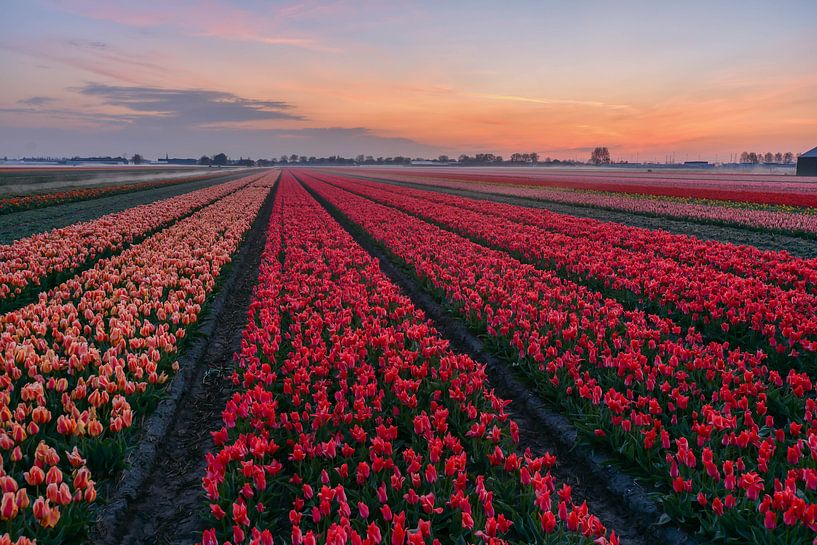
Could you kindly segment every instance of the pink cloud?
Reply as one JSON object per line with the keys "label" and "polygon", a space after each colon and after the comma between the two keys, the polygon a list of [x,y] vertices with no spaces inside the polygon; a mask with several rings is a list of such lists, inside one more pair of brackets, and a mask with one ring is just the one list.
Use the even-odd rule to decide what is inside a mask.
{"label": "pink cloud", "polygon": [[[174,4],[152,0],[137,2],[123,2],[113,1],[101,3],[90,0],[71,0],[52,4],[56,8],[86,17],[139,28],[173,27],[190,36],[211,37],[229,40],[288,46],[327,52],[339,51],[336,47],[325,46],[315,37],[291,34],[280,22],[304,14],[306,8],[299,5],[290,5],[268,14],[251,13],[215,0]],[[320,9],[312,7],[312,13],[320,13]]]}

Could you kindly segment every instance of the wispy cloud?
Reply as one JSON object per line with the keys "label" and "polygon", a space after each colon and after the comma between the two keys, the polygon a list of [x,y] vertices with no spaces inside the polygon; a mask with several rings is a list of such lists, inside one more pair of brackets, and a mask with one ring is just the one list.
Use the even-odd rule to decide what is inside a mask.
{"label": "wispy cloud", "polygon": [[178,77],[187,75],[187,71],[182,68],[171,69],[166,65],[143,60],[139,54],[120,50],[106,43],[96,41],[54,39],[38,41],[33,43],[18,43],[0,42],[0,49],[29,56],[36,59],[54,62],[95,75],[128,83],[140,83],[166,80],[171,75]]}
{"label": "wispy cloud", "polygon": [[164,128],[170,131],[186,128],[197,129],[216,129],[249,122],[290,121],[303,121],[305,117],[295,113],[292,105],[284,101],[252,99],[221,91],[202,89],[173,89],[144,86],[117,86],[98,83],[88,83],[81,87],[68,89],[83,99],[82,107],[69,94],[68,101],[71,105],[46,96],[35,96],[17,101],[18,107],[0,107],[0,113],[33,116],[44,121],[48,119],[78,121],[83,126],[95,126],[101,128]]}
{"label": "wispy cloud", "polygon": [[42,106],[53,102],[57,99],[51,97],[43,96],[33,96],[28,98],[19,100],[18,103],[28,106]]}
{"label": "wispy cloud", "polygon": [[337,47],[324,44],[317,37],[303,34],[294,34],[283,22],[307,14],[318,15],[326,12],[326,7],[295,4],[276,8],[269,7],[257,12],[251,12],[225,2],[210,0],[171,5],[165,2],[146,0],[139,2],[127,2],[110,0],[102,4],[88,0],[69,0],[53,3],[54,7],[92,19],[107,21],[131,27],[155,30],[162,26],[171,27],[189,36],[210,37],[243,42],[251,42],[277,46],[287,46],[326,52],[338,51]]}
{"label": "wispy cloud", "polygon": [[134,113],[144,116],[161,118],[162,123],[191,126],[221,123],[271,120],[303,120],[303,116],[291,112],[293,105],[283,101],[249,99],[227,92],[202,89],[171,89],[141,86],[116,86],[97,83],[89,83],[75,90],[84,96],[96,98],[106,105],[124,108]]}
{"label": "wispy cloud", "polygon": [[630,105],[622,104],[611,104],[604,102],[598,101],[553,98],[545,98],[529,97],[513,95],[488,94],[480,93],[472,93],[471,96],[486,99],[548,105],[560,106],[569,105],[613,109],[625,109],[630,108]]}

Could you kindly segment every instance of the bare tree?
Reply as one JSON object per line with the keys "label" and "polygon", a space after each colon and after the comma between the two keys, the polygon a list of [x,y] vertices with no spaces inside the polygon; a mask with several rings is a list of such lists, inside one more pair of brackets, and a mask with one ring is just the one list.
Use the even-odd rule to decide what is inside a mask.
{"label": "bare tree", "polygon": [[590,163],[595,165],[606,164],[610,164],[611,160],[610,152],[607,147],[596,147],[591,154]]}
{"label": "bare tree", "polygon": [[786,164],[790,164],[794,161],[794,157],[792,152],[785,152],[783,156],[783,162]]}

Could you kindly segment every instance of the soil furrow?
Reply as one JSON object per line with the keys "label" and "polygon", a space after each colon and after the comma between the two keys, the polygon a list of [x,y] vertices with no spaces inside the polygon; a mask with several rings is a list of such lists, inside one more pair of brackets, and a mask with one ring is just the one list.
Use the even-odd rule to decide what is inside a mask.
{"label": "soil furrow", "polygon": [[217,429],[221,422],[221,412],[230,394],[233,355],[239,348],[253,289],[257,282],[262,251],[266,240],[266,228],[270,218],[277,186],[270,193],[232,264],[227,279],[214,299],[212,311],[200,330],[201,336],[186,355],[188,362],[174,379],[170,398],[162,402],[139,439],[137,454],[131,458],[132,467],[124,476],[111,503],[102,509],[93,542],[102,545],[153,544],[189,544],[198,540],[203,529],[205,505],[201,482],[206,466],[205,456],[213,447],[210,431]]}

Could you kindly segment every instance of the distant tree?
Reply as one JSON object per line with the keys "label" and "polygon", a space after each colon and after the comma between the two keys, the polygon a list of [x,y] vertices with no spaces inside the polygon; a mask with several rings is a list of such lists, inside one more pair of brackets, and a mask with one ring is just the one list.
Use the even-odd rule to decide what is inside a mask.
{"label": "distant tree", "polygon": [[368,155],[365,158],[365,163],[368,164],[373,164],[375,161],[373,157],[374,156]]}
{"label": "distant tree", "polygon": [[363,154],[359,154],[358,156],[357,154],[355,161],[359,164],[363,164],[365,160],[365,156]]}
{"label": "distant tree", "polygon": [[449,162],[449,157],[446,155],[441,155],[438,157],[438,161],[442,163],[446,163]]}
{"label": "distant tree", "polygon": [[793,161],[794,157],[792,152],[785,152],[783,156],[783,162],[786,164],[791,164]]}
{"label": "distant tree", "polygon": [[138,165],[143,163],[144,161],[144,157],[139,154],[134,154],[131,159],[131,163]]}
{"label": "distant tree", "polygon": [[539,154],[534,152],[529,154],[530,158],[530,162],[534,163],[534,164],[538,162],[539,160]]}
{"label": "distant tree", "polygon": [[199,159],[198,164],[201,165],[211,165],[213,161],[212,160],[209,156],[204,155]]}
{"label": "distant tree", "polygon": [[749,153],[745,151],[741,153],[740,158],[740,163],[748,163],[750,162]]}
{"label": "distant tree", "polygon": [[607,147],[595,147],[591,154],[590,163],[595,165],[606,164],[610,164],[611,160],[610,153]]}
{"label": "distant tree", "polygon": [[227,165],[228,161],[228,156],[224,153],[220,153],[215,155],[214,155],[212,160],[212,164],[220,166]]}
{"label": "distant tree", "polygon": [[748,155],[748,162],[752,164],[758,164],[760,160],[759,154],[755,152],[749,152]]}
{"label": "distant tree", "polygon": [[764,162],[769,163],[773,162],[774,160],[774,155],[770,152],[766,152],[764,155]]}
{"label": "distant tree", "polygon": [[298,160],[298,155],[296,154],[291,154],[289,157],[289,162],[292,163],[296,163]]}
{"label": "distant tree", "polygon": [[307,161],[307,157],[302,155],[303,156],[299,156],[298,161],[301,163],[306,163]]}
{"label": "distant tree", "polygon": [[777,163],[782,163],[783,161],[783,154],[780,152],[776,152],[774,156],[774,161]]}

